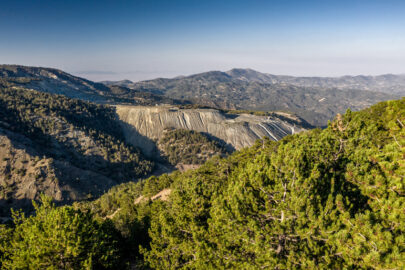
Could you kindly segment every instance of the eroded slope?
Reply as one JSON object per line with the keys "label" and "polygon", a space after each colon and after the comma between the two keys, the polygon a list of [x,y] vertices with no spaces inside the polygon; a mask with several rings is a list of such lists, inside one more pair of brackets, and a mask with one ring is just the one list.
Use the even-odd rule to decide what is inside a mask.
{"label": "eroded slope", "polygon": [[248,114],[227,114],[218,110],[210,109],[180,109],[176,107],[168,106],[124,106],[120,105],[116,107],[116,111],[121,121],[127,141],[141,148],[147,154],[151,155],[156,151],[155,142],[164,135],[164,129],[186,129],[206,133],[224,142],[231,149],[239,149],[253,145],[256,140],[266,136],[273,140],[277,141],[287,135],[296,133],[303,130],[299,123],[290,118],[291,121],[281,120],[285,118],[275,116],[260,116]]}

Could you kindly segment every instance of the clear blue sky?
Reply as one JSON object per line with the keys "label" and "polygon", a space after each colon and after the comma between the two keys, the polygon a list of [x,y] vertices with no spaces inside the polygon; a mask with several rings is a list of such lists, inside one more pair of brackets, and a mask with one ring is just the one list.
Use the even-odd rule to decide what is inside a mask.
{"label": "clear blue sky", "polygon": [[275,74],[327,76],[366,74],[405,73],[405,1],[387,0],[342,0],[338,1],[282,0],[273,1],[237,0],[216,0],[118,1],[33,0],[29,1],[9,0],[0,0],[0,63],[55,67],[92,80],[121,79],[141,80],[160,76],[170,77],[212,70],[228,70],[235,67],[248,68]]}

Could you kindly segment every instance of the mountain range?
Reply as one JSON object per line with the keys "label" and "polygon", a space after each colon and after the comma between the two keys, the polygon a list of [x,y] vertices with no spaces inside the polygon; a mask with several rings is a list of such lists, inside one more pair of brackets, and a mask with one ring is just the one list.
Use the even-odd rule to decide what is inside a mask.
{"label": "mountain range", "polygon": [[[248,68],[244,69],[240,68],[235,68],[225,72],[216,71],[197,74],[189,76],[179,76],[173,79],[176,80],[180,80],[186,78],[207,78],[215,74],[219,76],[223,76],[222,82],[226,81],[226,75],[233,79],[249,82],[255,82],[273,84],[285,84],[303,87],[330,88],[334,88],[344,90],[344,89],[348,90],[352,89],[373,91],[404,95],[405,93],[405,74],[398,75],[390,74],[386,74],[375,76],[368,76],[364,75],[352,76],[347,75],[338,77],[299,77],[283,75],[275,75],[256,71]],[[102,81],[101,83],[108,85],[121,85],[130,88],[135,88],[137,83],[135,83],[129,80],[123,80],[119,81]],[[161,82],[167,82],[172,79],[160,79]],[[155,80],[150,80],[146,82],[157,81]]]}
{"label": "mountain range", "polygon": [[29,89],[50,93],[60,94],[73,98],[104,104],[152,105],[163,104],[181,105],[192,104],[213,108],[231,110],[280,111],[296,114],[314,126],[324,126],[338,113],[344,113],[346,109],[359,110],[380,101],[398,98],[405,95],[405,75],[356,76],[330,77],[303,77],[281,76],[258,72],[250,69],[233,69],[227,72],[213,71],[187,76],[181,76],[170,79],[160,78],[152,80],[137,82],[132,82],[128,80],[95,82],[78,77],[56,69],[13,65],[0,65],[0,86]]}
{"label": "mountain range", "polygon": [[405,94],[405,74],[400,75],[388,74],[373,76],[360,75],[356,76],[349,76],[349,75],[337,77],[299,77],[280,75],[274,75],[265,73],[261,73],[251,69],[233,69],[225,73],[227,73],[234,78],[247,81],[254,81],[263,83],[284,84],[288,84],[302,87],[333,88],[344,90],[348,90],[352,89],[373,91],[380,92],[385,92],[391,94]]}
{"label": "mountain range", "polygon": [[338,113],[344,113],[346,109],[359,110],[380,101],[397,98],[405,94],[405,75],[357,76],[346,76],[334,78],[278,76],[259,72],[249,69],[233,69],[227,72],[213,71],[187,76],[183,76],[170,79],[160,78],[152,80],[137,82],[126,80],[113,82],[109,81],[101,82],[109,86],[117,85],[139,91],[182,100],[187,100],[193,103],[223,109],[239,109],[267,111],[281,110],[297,114],[311,124],[317,126],[324,126]]}

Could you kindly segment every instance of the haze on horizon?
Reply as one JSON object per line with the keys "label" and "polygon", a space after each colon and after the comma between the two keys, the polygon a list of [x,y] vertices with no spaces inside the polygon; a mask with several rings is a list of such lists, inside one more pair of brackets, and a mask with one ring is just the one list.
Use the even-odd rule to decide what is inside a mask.
{"label": "haze on horizon", "polygon": [[85,1],[17,0],[13,1],[2,1],[0,12],[0,63],[53,67],[96,81],[129,79],[135,81],[160,77],[172,77],[214,70],[229,70],[233,68],[250,68],[266,73],[301,76],[375,75],[388,73],[405,74],[405,2],[397,0],[307,1],[292,0],[262,1],[255,0],[247,1],[234,0],[214,1],[175,0],[171,1]]}

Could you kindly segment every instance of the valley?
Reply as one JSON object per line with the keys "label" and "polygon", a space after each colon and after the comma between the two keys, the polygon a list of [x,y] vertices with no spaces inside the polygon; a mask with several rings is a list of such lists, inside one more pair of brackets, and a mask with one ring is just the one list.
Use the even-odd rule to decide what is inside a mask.
{"label": "valley", "polygon": [[[324,268],[359,267],[399,267],[401,260],[395,251],[403,239],[400,223],[403,205],[404,131],[404,100],[381,102],[367,109],[362,109],[378,101],[397,97],[403,91],[393,85],[378,92],[369,84],[360,90],[350,89],[355,83],[339,83],[332,79],[315,82],[291,77],[281,78],[246,70],[233,70],[226,73],[212,72],[174,79],[160,79],[132,84],[128,81],[96,83],[53,69],[3,65],[0,69],[0,222],[10,225],[0,225],[0,266],[11,267],[18,259],[27,264],[38,255],[30,252],[28,257],[20,258],[17,252],[25,235],[37,235],[31,241],[60,241],[48,235],[62,232],[72,239],[89,229],[97,233],[94,241],[84,236],[79,244],[97,249],[97,264],[109,269],[122,264],[122,268],[151,269],[182,268],[185,263],[195,269],[228,267],[233,268],[254,267],[270,255],[275,265],[303,265],[310,268],[315,264]],[[367,260],[377,245],[381,250],[388,245],[395,248],[387,249],[384,260]],[[355,237],[360,227],[365,228],[369,245]],[[363,246],[360,254],[341,242],[351,241],[353,247]],[[105,244],[111,252],[106,256],[99,243]],[[343,231],[346,235],[337,240],[334,236]],[[59,222],[71,226],[60,230]],[[346,256],[329,255],[330,250]],[[326,85],[340,88],[321,88]],[[322,129],[314,127],[328,125]]]}

